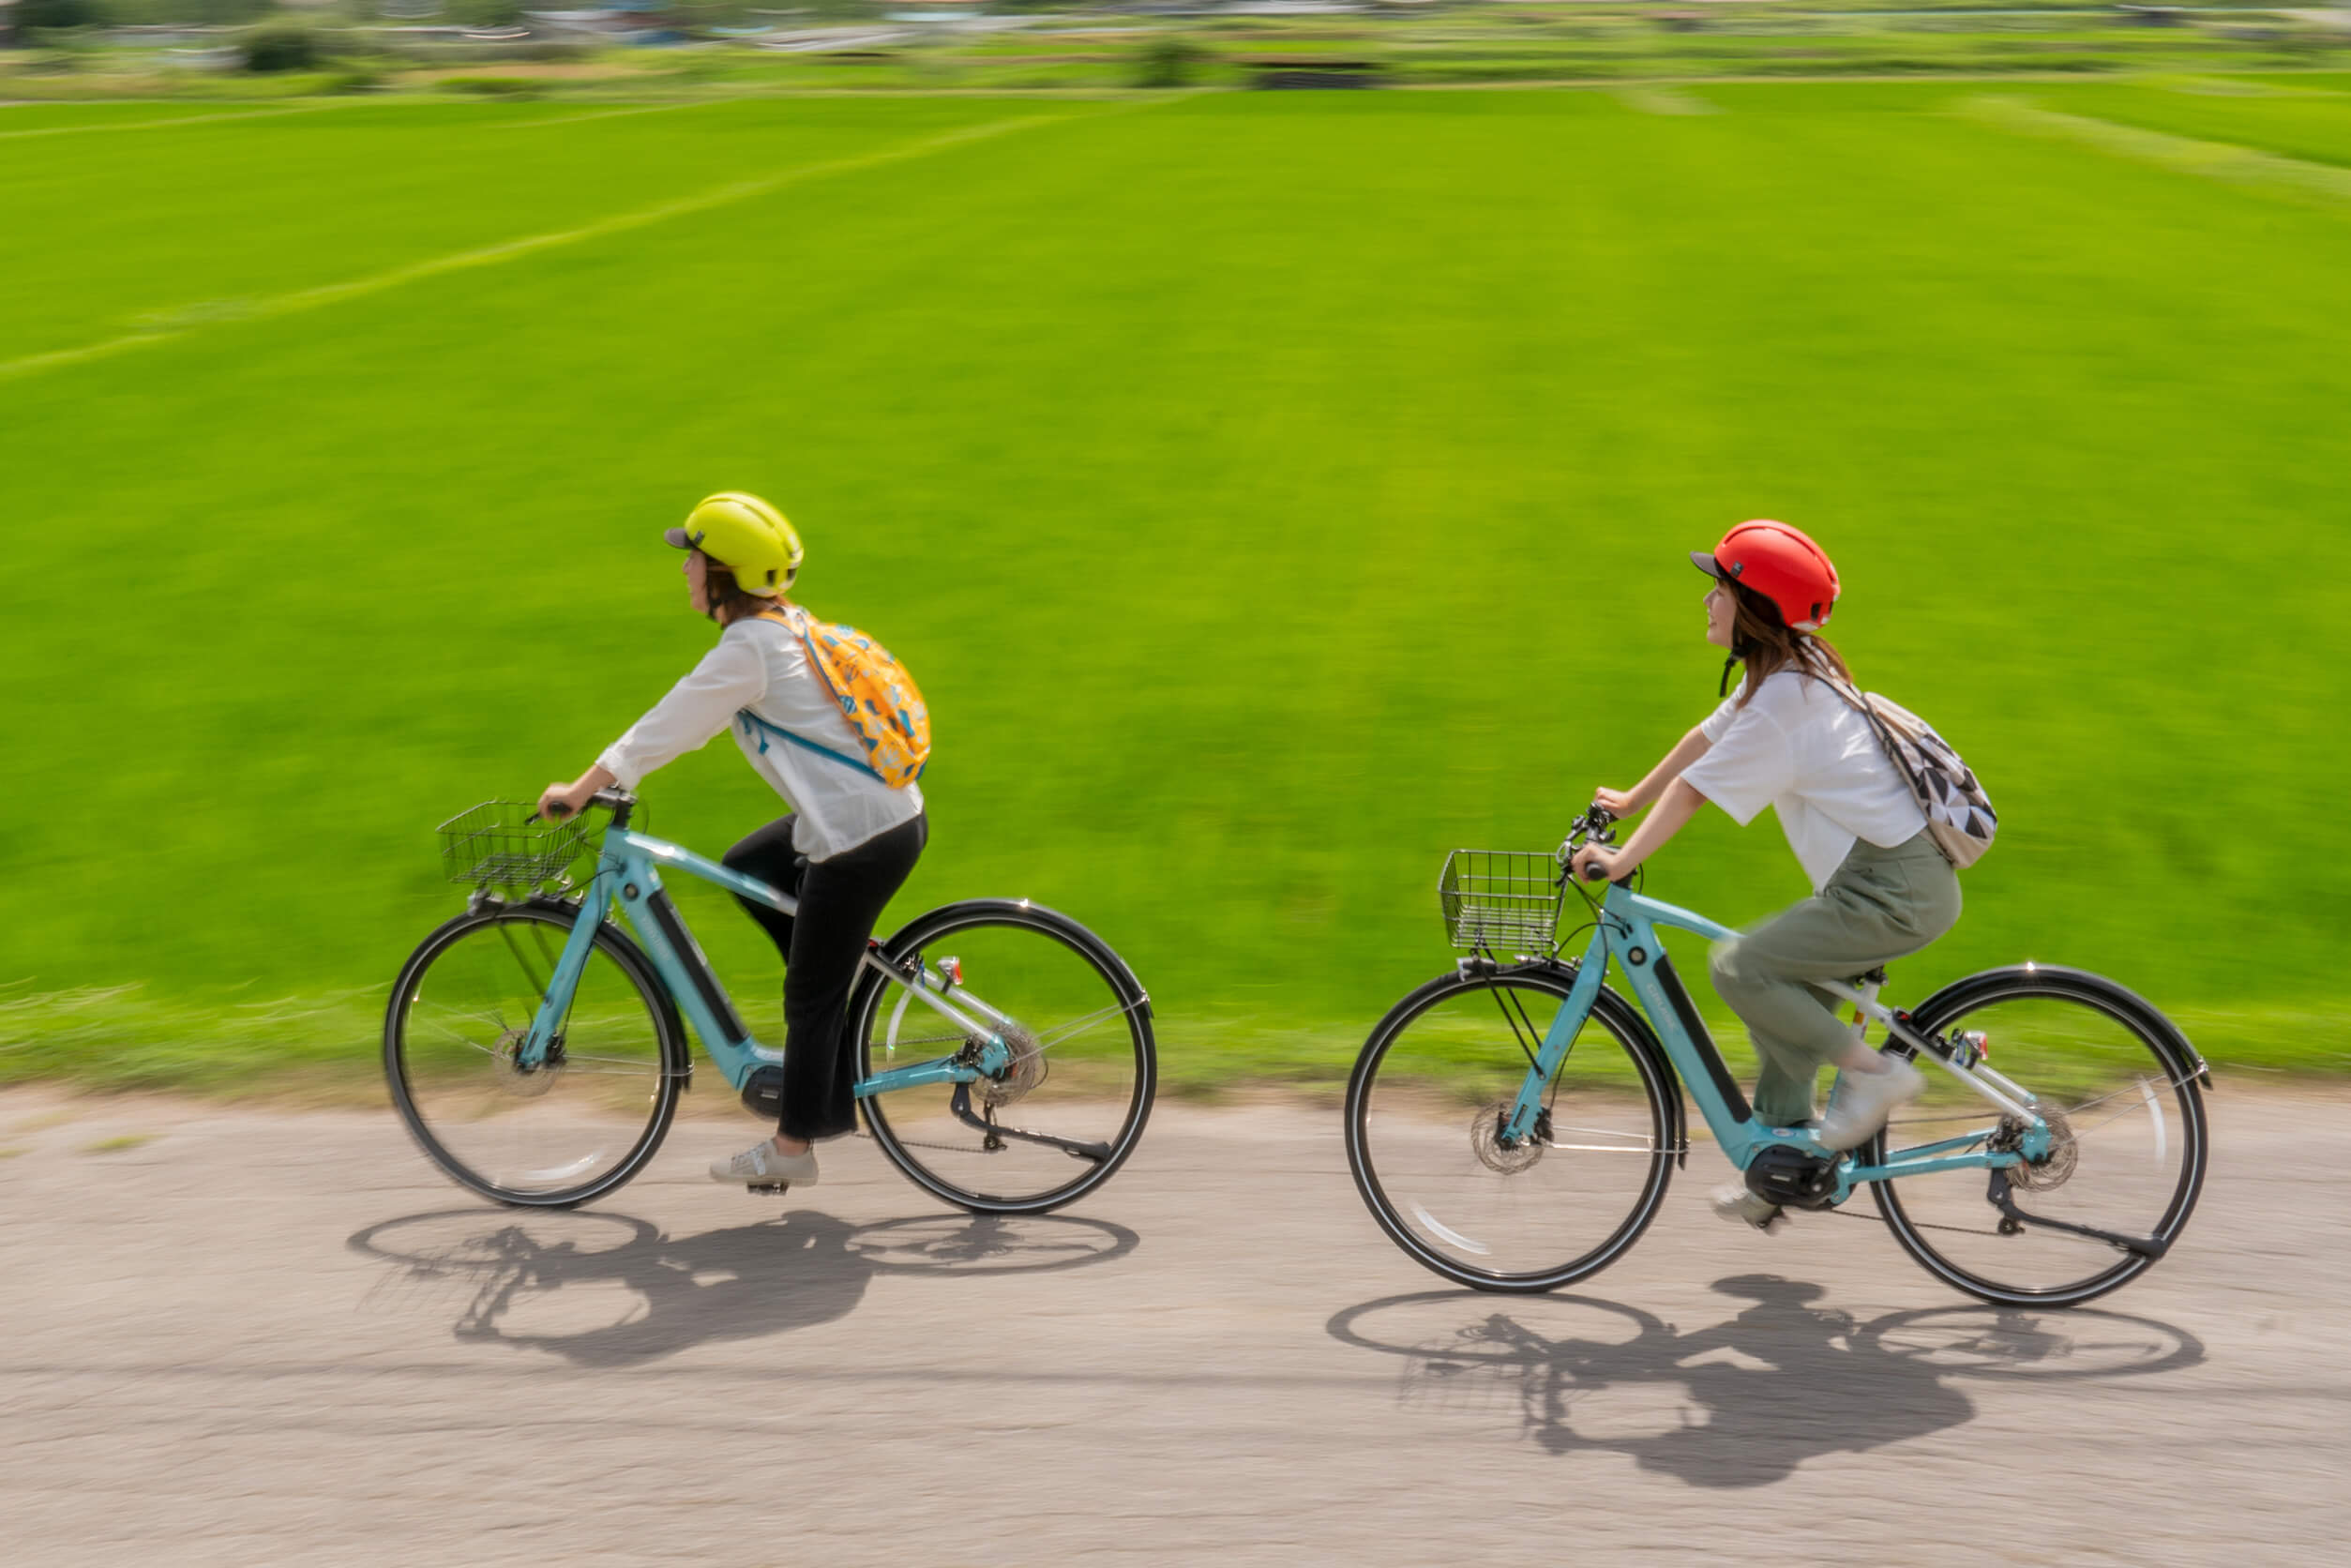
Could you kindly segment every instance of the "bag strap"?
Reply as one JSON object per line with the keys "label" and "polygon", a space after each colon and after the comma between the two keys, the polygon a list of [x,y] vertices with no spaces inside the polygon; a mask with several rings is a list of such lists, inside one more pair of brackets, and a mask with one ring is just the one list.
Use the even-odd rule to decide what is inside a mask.
{"label": "bag strap", "polygon": [[760,750],[766,750],[765,736],[772,735],[856,769],[868,776],[887,784],[887,780],[866,761],[810,740],[791,730],[774,724],[747,709],[740,709],[737,715],[748,732],[758,732],[762,736]]}
{"label": "bag strap", "polygon": [[[864,760],[826,746],[788,729],[776,725],[746,708],[737,711],[746,731],[761,734],[760,750],[766,750],[766,736],[772,735],[860,771],[870,777],[886,784],[888,780]],[[833,686],[828,669],[814,649],[807,612],[795,605],[788,610],[764,610],[754,612],[755,617],[785,625],[800,637],[808,651],[809,661],[836,702],[841,696]]]}
{"label": "bag strap", "polygon": [[812,668],[836,702],[846,703],[849,698],[835,682],[831,666],[819,652],[814,638],[815,624],[809,612],[803,607],[791,606],[784,610],[756,611],[756,618],[770,620],[786,626],[801,640]]}
{"label": "bag strap", "polygon": [[1931,822],[1933,798],[1923,780],[1910,766],[1894,738],[1894,726],[1851,684],[1822,671],[1816,670],[1810,672],[1829,686],[1861,715],[1870,726],[1882,752],[1903,778],[1917,805]]}

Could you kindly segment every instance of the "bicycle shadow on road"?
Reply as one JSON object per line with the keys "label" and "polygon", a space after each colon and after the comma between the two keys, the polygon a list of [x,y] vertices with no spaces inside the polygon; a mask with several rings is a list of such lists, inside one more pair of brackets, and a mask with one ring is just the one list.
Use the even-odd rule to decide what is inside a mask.
{"label": "bicycle shadow on road", "polygon": [[1380,1299],[1336,1313],[1326,1330],[1342,1343],[1405,1358],[1398,1402],[1454,1410],[1514,1407],[1523,1433],[1552,1453],[1614,1452],[1695,1486],[1736,1489],[1786,1481],[1810,1458],[1872,1449],[1965,1425],[1977,1411],[1957,1379],[2051,1381],[2139,1376],[2196,1365],[2206,1352],[2194,1334],[2153,1319],[2080,1308],[2042,1311],[1968,1305],[1897,1312],[1862,1323],[1845,1312],[1816,1304],[1822,1287],[1764,1274],[1719,1279],[1711,1289],[1751,1304],[1726,1320],[1685,1333],[1638,1308],[1593,1297],[1531,1296],[1500,1307],[1492,1295],[1439,1290]]}
{"label": "bicycle shadow on road", "polygon": [[860,1304],[872,1278],[886,1274],[972,1275],[1070,1269],[1123,1256],[1139,1243],[1135,1231],[1100,1220],[1062,1216],[928,1215],[855,1226],[818,1211],[800,1209],[765,1221],[689,1235],[670,1235],[647,1221],[611,1212],[460,1209],[406,1216],[366,1227],[346,1239],[349,1249],[396,1267],[369,1291],[365,1305],[445,1308],[453,1296],[460,1304],[451,1331],[456,1338],[542,1350],[586,1366],[627,1366],[660,1359],[700,1344],[788,1333],[844,1318]]}

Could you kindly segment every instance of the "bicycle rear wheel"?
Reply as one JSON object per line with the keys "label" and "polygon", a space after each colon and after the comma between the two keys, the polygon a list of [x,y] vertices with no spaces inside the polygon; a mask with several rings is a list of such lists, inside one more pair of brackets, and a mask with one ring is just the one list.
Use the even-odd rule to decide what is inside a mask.
{"label": "bicycle rear wheel", "polygon": [[383,1052],[387,1079],[399,1113],[426,1155],[460,1184],[505,1204],[556,1208],[574,1206],[619,1187],[654,1157],[671,1123],[687,1067],[685,1038],[672,1003],[641,952],[614,927],[600,925],[560,1036],[540,1066],[525,1069],[515,1060],[580,912],[574,904],[550,900],[467,912],[434,931],[409,959],[395,984],[387,1011]]}
{"label": "bicycle rear wheel", "polygon": [[1410,993],[1374,1029],[1349,1081],[1345,1120],[1348,1157],[1363,1198],[1386,1233],[1415,1260],[1450,1280],[1489,1291],[1544,1291],[1586,1277],[1619,1258],[1651,1222],[1665,1194],[1680,1133],[1678,1089],[1651,1033],[1627,1003],[1605,990],[1550,1084],[1535,1140],[1504,1149],[1497,1136],[1547,1030],[1570,992],[1574,970],[1547,965],[1484,975],[1446,974]]}
{"label": "bicycle rear wheel", "polygon": [[[868,1127],[885,1155],[918,1184],[952,1204],[980,1214],[1035,1214],[1063,1206],[1107,1181],[1132,1153],[1145,1125],[1155,1091],[1155,1049],[1149,1000],[1126,965],[1091,932],[1060,913],[1022,901],[975,900],[944,907],[919,917],[891,939],[883,951],[895,961],[958,974],[950,1001],[987,1022],[988,1009],[1012,1020],[997,1026],[1015,1049],[1017,1061],[1003,1081],[924,1086],[864,1098]],[[954,1054],[967,1036],[901,984],[868,973],[849,1009],[864,1078]]]}
{"label": "bicycle rear wheel", "polygon": [[[2147,1240],[2164,1249],[2181,1233],[2199,1196],[2207,1162],[2207,1129],[2198,1081],[2204,1068],[2188,1044],[2157,1010],[2123,988],[2085,972],[2032,966],[1983,972],[1953,984],[1916,1010],[1915,1022],[1929,1033],[1982,1034],[1994,1068],[2033,1091],[2057,1137],[2044,1164],[2012,1169],[2012,1201],[2022,1213]],[[1899,1244],[1930,1272],[1968,1294],[2003,1305],[2070,1305],[2094,1299],[2142,1274],[2159,1259],[2090,1237],[2027,1224],[2003,1231],[1986,1170],[1942,1171],[1875,1184],[1876,1201]],[[1929,1091],[1862,1152],[1873,1164],[1893,1149],[1983,1133],[1988,1147],[2013,1140],[2018,1129],[1999,1127],[2000,1113],[1928,1063]]]}

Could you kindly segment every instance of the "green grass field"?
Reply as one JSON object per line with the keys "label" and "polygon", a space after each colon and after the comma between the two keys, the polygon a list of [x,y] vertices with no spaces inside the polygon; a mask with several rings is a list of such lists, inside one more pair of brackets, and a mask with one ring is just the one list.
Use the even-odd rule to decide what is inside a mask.
{"label": "green grass field", "polygon": [[[1393,998],[1447,963],[1432,888],[1449,847],[1546,847],[1597,783],[1627,783],[1711,703],[1716,673],[1684,553],[1746,515],[1794,520],[1835,550],[1849,586],[1833,631],[1868,683],[1930,716],[1977,763],[2005,817],[1957,933],[1895,974],[1903,992],[2025,956],[2107,971],[2180,1016],[2222,1065],[2346,1068],[2344,769],[2351,201],[2200,177],[1961,112],[1991,87],[1947,83],[1686,86],[1707,113],[1659,114],[1609,92],[715,100],[615,115],[598,105],[317,101],[288,113],[187,104],[0,107],[0,506],[13,539],[0,633],[17,858],[0,979],[0,1076],[219,1083],[263,1054],[364,1073],[382,988],[414,940],[454,908],[430,829],[459,807],[575,774],[707,645],[657,532],[709,489],[766,491],[808,536],[806,602],[881,634],[923,680],[937,723],[932,848],[899,911],[979,893],[1026,895],[1075,912],[1124,951],[1157,997],[1173,1078],[1331,1075]],[[1998,87],[2054,112],[2351,166],[2351,90],[2316,76],[2253,98],[2112,83]],[[1656,862],[1650,890],[1745,922],[1804,891],[1776,826],[1710,816]],[[655,830],[715,852],[779,807],[722,741],[649,784]],[[756,1017],[776,1019],[772,958],[725,902],[690,886],[684,905]]]}

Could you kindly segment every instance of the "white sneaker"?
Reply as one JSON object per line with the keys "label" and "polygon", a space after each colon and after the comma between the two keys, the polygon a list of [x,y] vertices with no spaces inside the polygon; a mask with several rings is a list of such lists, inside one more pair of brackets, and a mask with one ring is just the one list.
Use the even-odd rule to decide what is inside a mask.
{"label": "white sneaker", "polygon": [[1827,1110],[1815,1132],[1816,1139],[1828,1151],[1846,1152],[1865,1142],[1886,1123],[1894,1108],[1924,1093],[1924,1078],[1910,1062],[1891,1058],[1885,1070],[1875,1072],[1841,1072]]}
{"label": "white sneaker", "polygon": [[739,1184],[749,1187],[817,1184],[819,1180],[818,1164],[812,1149],[792,1156],[779,1153],[769,1138],[763,1138],[749,1149],[726,1159],[715,1161],[708,1168],[711,1178],[721,1183]]}
{"label": "white sneaker", "polygon": [[1768,1233],[1783,1216],[1782,1208],[1741,1184],[1730,1184],[1716,1189],[1711,1199],[1715,1214],[1726,1220],[1742,1222]]}

